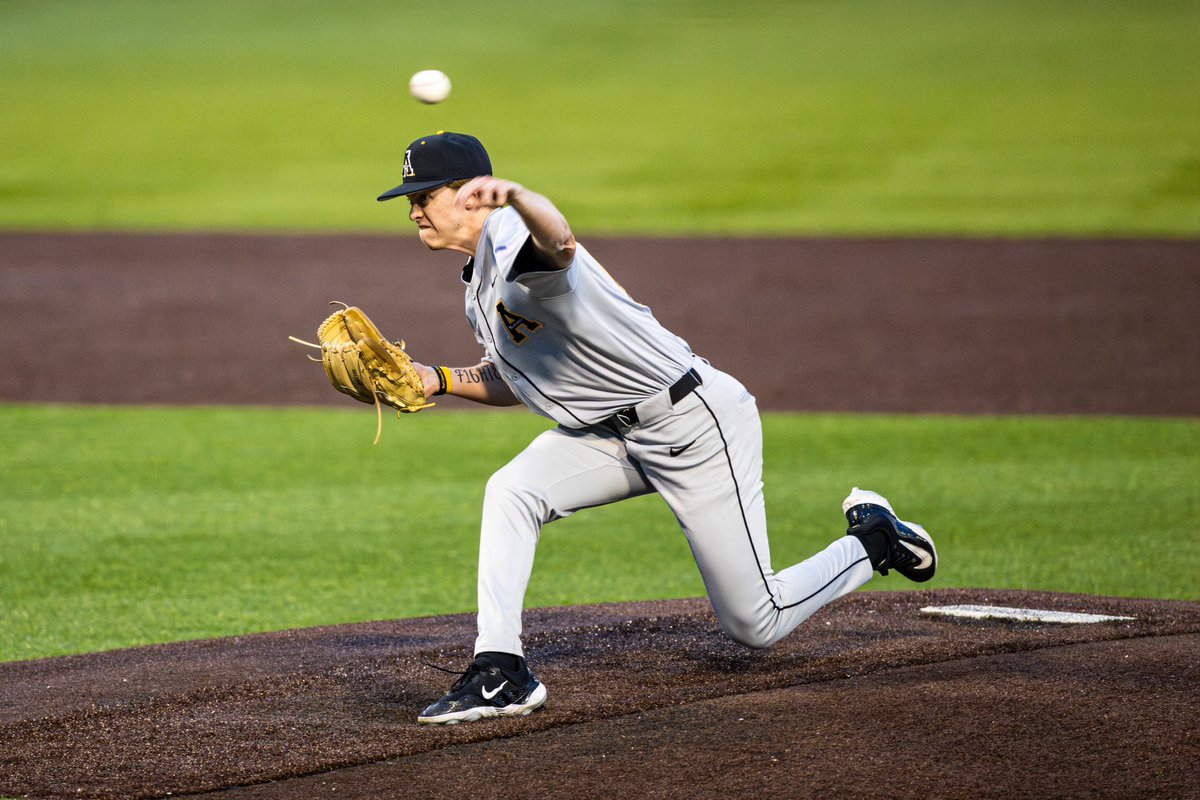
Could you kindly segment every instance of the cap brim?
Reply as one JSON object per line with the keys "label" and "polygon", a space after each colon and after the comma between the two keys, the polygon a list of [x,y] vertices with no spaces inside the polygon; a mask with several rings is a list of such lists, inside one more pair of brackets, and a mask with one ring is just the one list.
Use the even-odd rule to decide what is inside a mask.
{"label": "cap brim", "polygon": [[398,197],[416,193],[439,187],[450,183],[455,179],[446,179],[430,181],[405,183],[390,190],[381,195],[376,200],[383,201]]}

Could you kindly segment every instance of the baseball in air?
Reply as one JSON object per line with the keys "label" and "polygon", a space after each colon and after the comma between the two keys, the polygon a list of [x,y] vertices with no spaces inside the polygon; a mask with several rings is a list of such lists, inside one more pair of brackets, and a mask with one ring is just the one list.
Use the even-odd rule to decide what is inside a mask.
{"label": "baseball in air", "polygon": [[426,104],[434,104],[439,103],[446,99],[451,92],[452,84],[447,75],[439,70],[431,69],[417,72],[411,78],[409,82],[409,90],[413,97]]}

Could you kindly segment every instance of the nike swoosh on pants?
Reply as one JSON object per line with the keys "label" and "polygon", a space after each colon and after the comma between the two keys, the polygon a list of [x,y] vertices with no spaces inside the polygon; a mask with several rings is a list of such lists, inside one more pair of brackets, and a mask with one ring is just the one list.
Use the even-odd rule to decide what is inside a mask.
{"label": "nike swoosh on pants", "polygon": [[694,445],[697,440],[694,440],[680,447],[671,447],[668,454],[672,457],[676,457]]}

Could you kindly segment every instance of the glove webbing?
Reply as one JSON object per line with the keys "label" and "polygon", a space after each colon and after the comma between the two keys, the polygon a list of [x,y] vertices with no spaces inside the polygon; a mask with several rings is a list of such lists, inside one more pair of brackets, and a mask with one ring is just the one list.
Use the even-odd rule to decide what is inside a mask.
{"label": "glove webbing", "polygon": [[[375,437],[373,441],[373,445],[377,445],[381,437],[382,427],[382,405],[378,397],[378,393],[374,393],[374,402],[377,412],[377,429]],[[290,335],[288,335],[289,339],[300,344],[320,350],[324,349],[322,345],[306,341]],[[307,356],[309,360],[318,363],[322,363],[322,359]]]}

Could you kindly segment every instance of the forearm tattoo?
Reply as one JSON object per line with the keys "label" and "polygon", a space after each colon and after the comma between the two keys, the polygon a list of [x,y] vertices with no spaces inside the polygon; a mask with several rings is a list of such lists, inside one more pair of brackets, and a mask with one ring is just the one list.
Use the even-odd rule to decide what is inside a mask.
{"label": "forearm tattoo", "polygon": [[465,368],[457,368],[453,370],[455,382],[462,385],[469,384],[487,383],[501,380],[499,373],[493,364],[484,364],[479,367]]}

